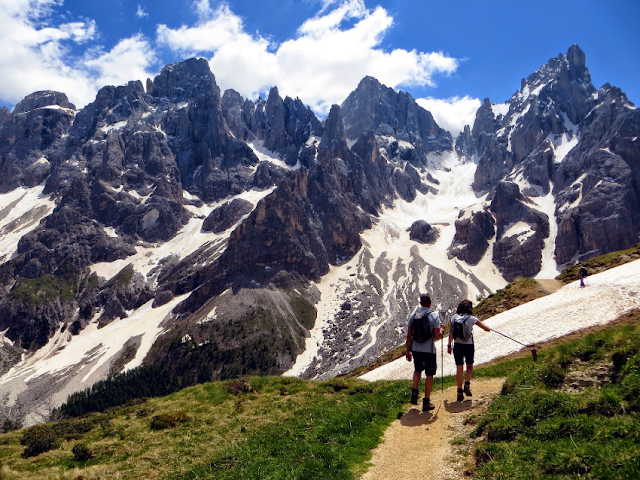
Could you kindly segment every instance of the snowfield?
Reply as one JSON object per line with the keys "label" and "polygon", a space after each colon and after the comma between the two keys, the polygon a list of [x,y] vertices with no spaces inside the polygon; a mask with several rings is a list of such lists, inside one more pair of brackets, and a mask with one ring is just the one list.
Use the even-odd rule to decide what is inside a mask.
{"label": "snowfield", "polygon": [[[414,201],[410,203],[398,197],[392,208],[383,209],[372,228],[362,233],[363,249],[348,262],[339,266],[332,266],[329,272],[316,285],[321,294],[320,301],[316,306],[318,314],[315,324],[306,340],[305,351],[298,356],[292,368],[283,375],[300,377],[318,356],[320,351],[327,343],[324,332],[330,328],[341,309],[341,304],[348,298],[347,291],[365,288],[361,283],[355,286],[347,280],[355,275],[362,260],[361,255],[365,249],[375,259],[385,258],[393,266],[409,264],[411,260],[411,252],[414,248],[428,264],[466,283],[469,299],[506,286],[506,282],[491,261],[491,248],[477,266],[470,266],[455,259],[449,258],[447,252],[455,235],[455,222],[462,210],[481,207],[487,195],[477,196],[471,186],[476,166],[474,162],[460,162],[454,152],[430,158],[430,168],[422,172],[423,181],[428,184],[427,173],[438,179],[437,191],[424,194],[417,192]],[[385,324],[395,324],[398,320],[395,310],[389,305],[401,294],[400,280],[387,283],[380,277],[380,284],[385,286],[382,294],[384,311],[373,315],[357,330],[363,337],[367,335],[371,339],[356,352],[349,352],[349,360],[364,357],[369,349],[375,346],[379,330]],[[421,244],[410,239],[409,228],[418,219],[426,220],[439,231],[439,238],[434,244]],[[474,274],[487,287],[481,290],[473,279]],[[427,285],[428,267],[420,280],[420,285]],[[403,269],[400,276],[406,279],[407,273]]]}
{"label": "snowfield", "polygon": [[[588,327],[609,323],[628,311],[640,307],[640,259],[586,278],[586,288],[581,288],[578,281],[569,284],[554,293],[489,318],[485,322],[488,326],[528,345],[555,339]],[[475,351],[475,364],[479,365],[518,351],[524,348],[517,343],[492,332],[487,332],[475,327],[474,331]],[[413,363],[408,361],[403,357],[363,375],[359,378],[370,381],[384,380],[411,379],[413,372]],[[446,340],[437,344],[438,377],[444,369],[444,376],[455,375],[455,365],[452,356],[446,354]],[[442,370],[442,345],[445,349],[444,367]]]}
{"label": "snowfield", "polygon": [[[59,331],[51,338],[46,346],[29,356],[23,355],[23,359],[0,379],[0,400],[6,408],[21,408],[28,412],[23,421],[24,426],[30,426],[48,420],[53,408],[61,406],[70,394],[86,389],[96,382],[106,378],[114,360],[120,356],[127,341],[135,338],[138,347],[133,358],[125,365],[125,371],[141,365],[142,361],[156,339],[165,329],[160,325],[170,315],[173,308],[189,295],[185,294],[157,308],[152,308],[152,300],[126,318],[116,320],[99,329],[96,321],[91,323],[76,336],[71,335],[70,330]],[[57,383],[56,388],[50,389],[50,383]],[[1,333],[0,341],[8,341]]]}

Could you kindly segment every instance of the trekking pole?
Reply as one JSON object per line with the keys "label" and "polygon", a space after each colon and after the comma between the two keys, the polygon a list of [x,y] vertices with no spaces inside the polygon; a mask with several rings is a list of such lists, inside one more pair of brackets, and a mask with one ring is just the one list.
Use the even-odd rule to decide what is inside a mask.
{"label": "trekking pole", "polygon": [[537,351],[535,347],[533,346],[527,345],[511,337],[492,328],[491,331],[492,331],[499,334],[500,335],[513,341],[528,348],[530,348],[532,355],[534,361],[537,361]]}
{"label": "trekking pole", "polygon": [[[441,391],[443,394],[444,390],[444,342],[444,331],[441,336]],[[447,310],[447,318],[450,311],[451,310]],[[450,324],[450,318],[449,320],[448,324],[449,322]]]}
{"label": "trekking pole", "polygon": [[445,335],[441,335],[441,390],[442,394],[444,391],[443,382],[444,372],[443,365],[444,361],[444,357],[443,336]]}

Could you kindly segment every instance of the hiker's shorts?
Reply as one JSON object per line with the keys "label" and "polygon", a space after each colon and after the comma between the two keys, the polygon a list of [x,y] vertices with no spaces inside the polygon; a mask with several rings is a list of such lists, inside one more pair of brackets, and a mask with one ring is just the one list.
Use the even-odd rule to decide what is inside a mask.
{"label": "hiker's shorts", "polygon": [[466,357],[466,365],[473,365],[474,361],[474,344],[465,344],[455,343],[454,345],[453,352],[455,363],[458,366],[463,365]]}
{"label": "hiker's shorts", "polygon": [[414,362],[414,366],[415,370],[420,372],[425,371],[426,376],[435,376],[437,369],[436,354],[427,352],[413,351],[412,353]]}

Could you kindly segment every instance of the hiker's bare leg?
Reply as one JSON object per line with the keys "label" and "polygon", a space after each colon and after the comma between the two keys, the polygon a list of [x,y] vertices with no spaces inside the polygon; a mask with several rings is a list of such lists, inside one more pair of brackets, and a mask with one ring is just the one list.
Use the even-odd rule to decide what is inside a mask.
{"label": "hiker's bare leg", "polygon": [[462,365],[457,365],[456,368],[456,374],[457,388],[460,389],[462,388],[463,380],[463,372],[464,366]]}
{"label": "hiker's bare leg", "polygon": [[415,371],[414,369],[413,380],[413,389],[419,389],[419,385],[421,377],[421,372],[419,371]]}
{"label": "hiker's bare leg", "polygon": [[472,378],[473,370],[473,365],[467,364],[466,373],[465,378],[466,382],[470,382]]}
{"label": "hiker's bare leg", "polygon": [[433,382],[433,376],[426,376],[425,385],[425,398],[430,398],[431,392],[432,392]]}

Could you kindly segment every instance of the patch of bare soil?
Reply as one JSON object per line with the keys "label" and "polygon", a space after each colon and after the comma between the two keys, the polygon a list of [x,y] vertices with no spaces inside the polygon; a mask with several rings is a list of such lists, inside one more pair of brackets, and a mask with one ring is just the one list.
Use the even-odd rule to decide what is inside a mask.
{"label": "patch of bare soil", "polygon": [[549,294],[553,293],[557,291],[565,285],[558,280],[554,279],[537,279],[537,281],[545,292]]}
{"label": "patch of bare soil", "polygon": [[387,429],[381,443],[373,452],[370,469],[360,478],[364,480],[399,480],[424,479],[453,480],[468,478],[465,473],[472,461],[467,455],[471,453],[469,446],[473,442],[468,436],[474,428],[474,422],[470,419],[484,413],[492,398],[499,393],[505,380],[504,378],[473,380],[471,384],[472,395],[461,402],[456,401],[456,386],[448,388],[443,393],[439,390],[432,392],[431,401],[436,405],[436,409],[429,412],[421,412],[421,398],[418,406],[410,405],[404,415]]}
{"label": "patch of bare soil", "polygon": [[563,382],[558,389],[567,393],[575,394],[583,392],[586,388],[598,387],[611,381],[611,377],[610,373],[612,367],[611,363],[599,362],[595,364],[591,364],[576,360],[566,375]]}

